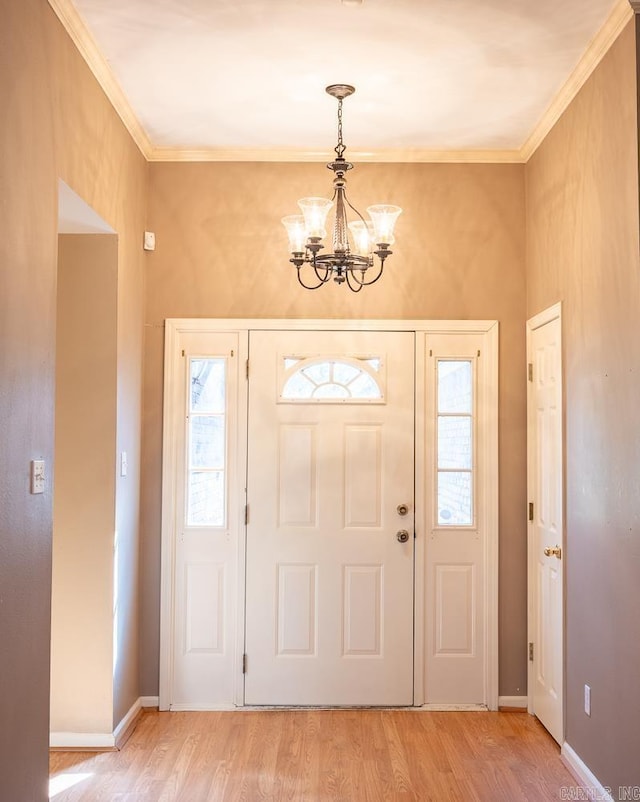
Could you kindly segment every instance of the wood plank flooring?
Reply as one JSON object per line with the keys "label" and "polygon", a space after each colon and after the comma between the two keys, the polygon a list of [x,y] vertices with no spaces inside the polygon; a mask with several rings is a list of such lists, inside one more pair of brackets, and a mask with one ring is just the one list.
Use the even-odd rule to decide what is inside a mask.
{"label": "wood plank flooring", "polygon": [[560,760],[558,747],[537,720],[525,713],[391,711],[387,710],[293,711],[263,711],[167,713],[144,711],[133,734],[120,752],[94,753],[51,752],[50,767],[54,783],[70,783],[87,774],[80,782],[50,797],[53,802],[258,802],[262,800],[378,802],[401,800],[425,802],[502,802],[558,800],[563,787],[575,787],[575,782]]}

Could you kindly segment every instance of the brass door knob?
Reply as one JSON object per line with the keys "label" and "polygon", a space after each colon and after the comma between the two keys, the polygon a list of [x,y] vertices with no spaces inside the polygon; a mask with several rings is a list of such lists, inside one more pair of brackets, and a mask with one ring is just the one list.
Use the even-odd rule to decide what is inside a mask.
{"label": "brass door knob", "polygon": [[555,547],[548,547],[544,549],[545,556],[549,557],[554,556],[561,560],[562,554],[562,550],[560,546],[556,545]]}
{"label": "brass door knob", "polygon": [[397,540],[401,543],[405,543],[408,541],[410,536],[408,531],[406,530],[399,530],[396,535]]}
{"label": "brass door knob", "polygon": [[397,507],[397,511],[398,515],[402,516],[406,516],[408,514],[409,508],[407,504],[399,504]]}

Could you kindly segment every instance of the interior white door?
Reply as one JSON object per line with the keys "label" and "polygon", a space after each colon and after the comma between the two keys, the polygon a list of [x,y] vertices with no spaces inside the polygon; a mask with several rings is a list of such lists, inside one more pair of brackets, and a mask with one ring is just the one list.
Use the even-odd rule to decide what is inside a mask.
{"label": "interior white door", "polygon": [[250,340],[247,563],[246,572],[245,703],[256,705],[411,705],[413,700],[414,420],[414,335],[410,332],[251,331]]}
{"label": "interior white door", "polygon": [[529,525],[530,547],[529,555],[530,601],[530,708],[559,744],[563,739],[563,491],[561,318],[558,313],[540,325],[530,322],[528,332],[529,376],[528,415],[530,521]]}

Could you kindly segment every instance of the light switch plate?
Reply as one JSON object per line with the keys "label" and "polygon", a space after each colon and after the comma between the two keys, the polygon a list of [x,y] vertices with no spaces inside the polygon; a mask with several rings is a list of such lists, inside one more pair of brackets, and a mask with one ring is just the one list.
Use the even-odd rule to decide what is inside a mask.
{"label": "light switch plate", "polygon": [[128,466],[127,455],[127,451],[122,451],[120,457],[120,475],[123,477],[127,476]]}
{"label": "light switch plate", "polygon": [[150,231],[144,231],[144,241],[143,246],[145,251],[154,251],[156,243],[155,238],[155,233]]}
{"label": "light switch plate", "polygon": [[30,473],[31,485],[31,494],[43,494],[45,489],[45,482],[46,478],[45,473],[45,461],[42,459],[31,460],[31,469]]}

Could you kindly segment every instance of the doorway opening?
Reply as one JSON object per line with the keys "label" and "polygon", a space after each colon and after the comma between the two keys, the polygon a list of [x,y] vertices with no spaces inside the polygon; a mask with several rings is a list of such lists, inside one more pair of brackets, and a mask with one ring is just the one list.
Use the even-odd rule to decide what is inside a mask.
{"label": "doorway opening", "polygon": [[94,746],[98,748],[113,746],[113,664],[112,660],[115,508],[116,456],[118,236],[65,182],[60,182],[57,289],[56,373],[52,595],[50,743],[54,747]]}
{"label": "doorway opening", "polygon": [[497,323],[493,321],[317,321],[172,320],[165,322],[165,362],[160,709],[218,709],[248,705],[356,705],[465,706],[497,709],[497,555],[498,533],[497,462]]}

